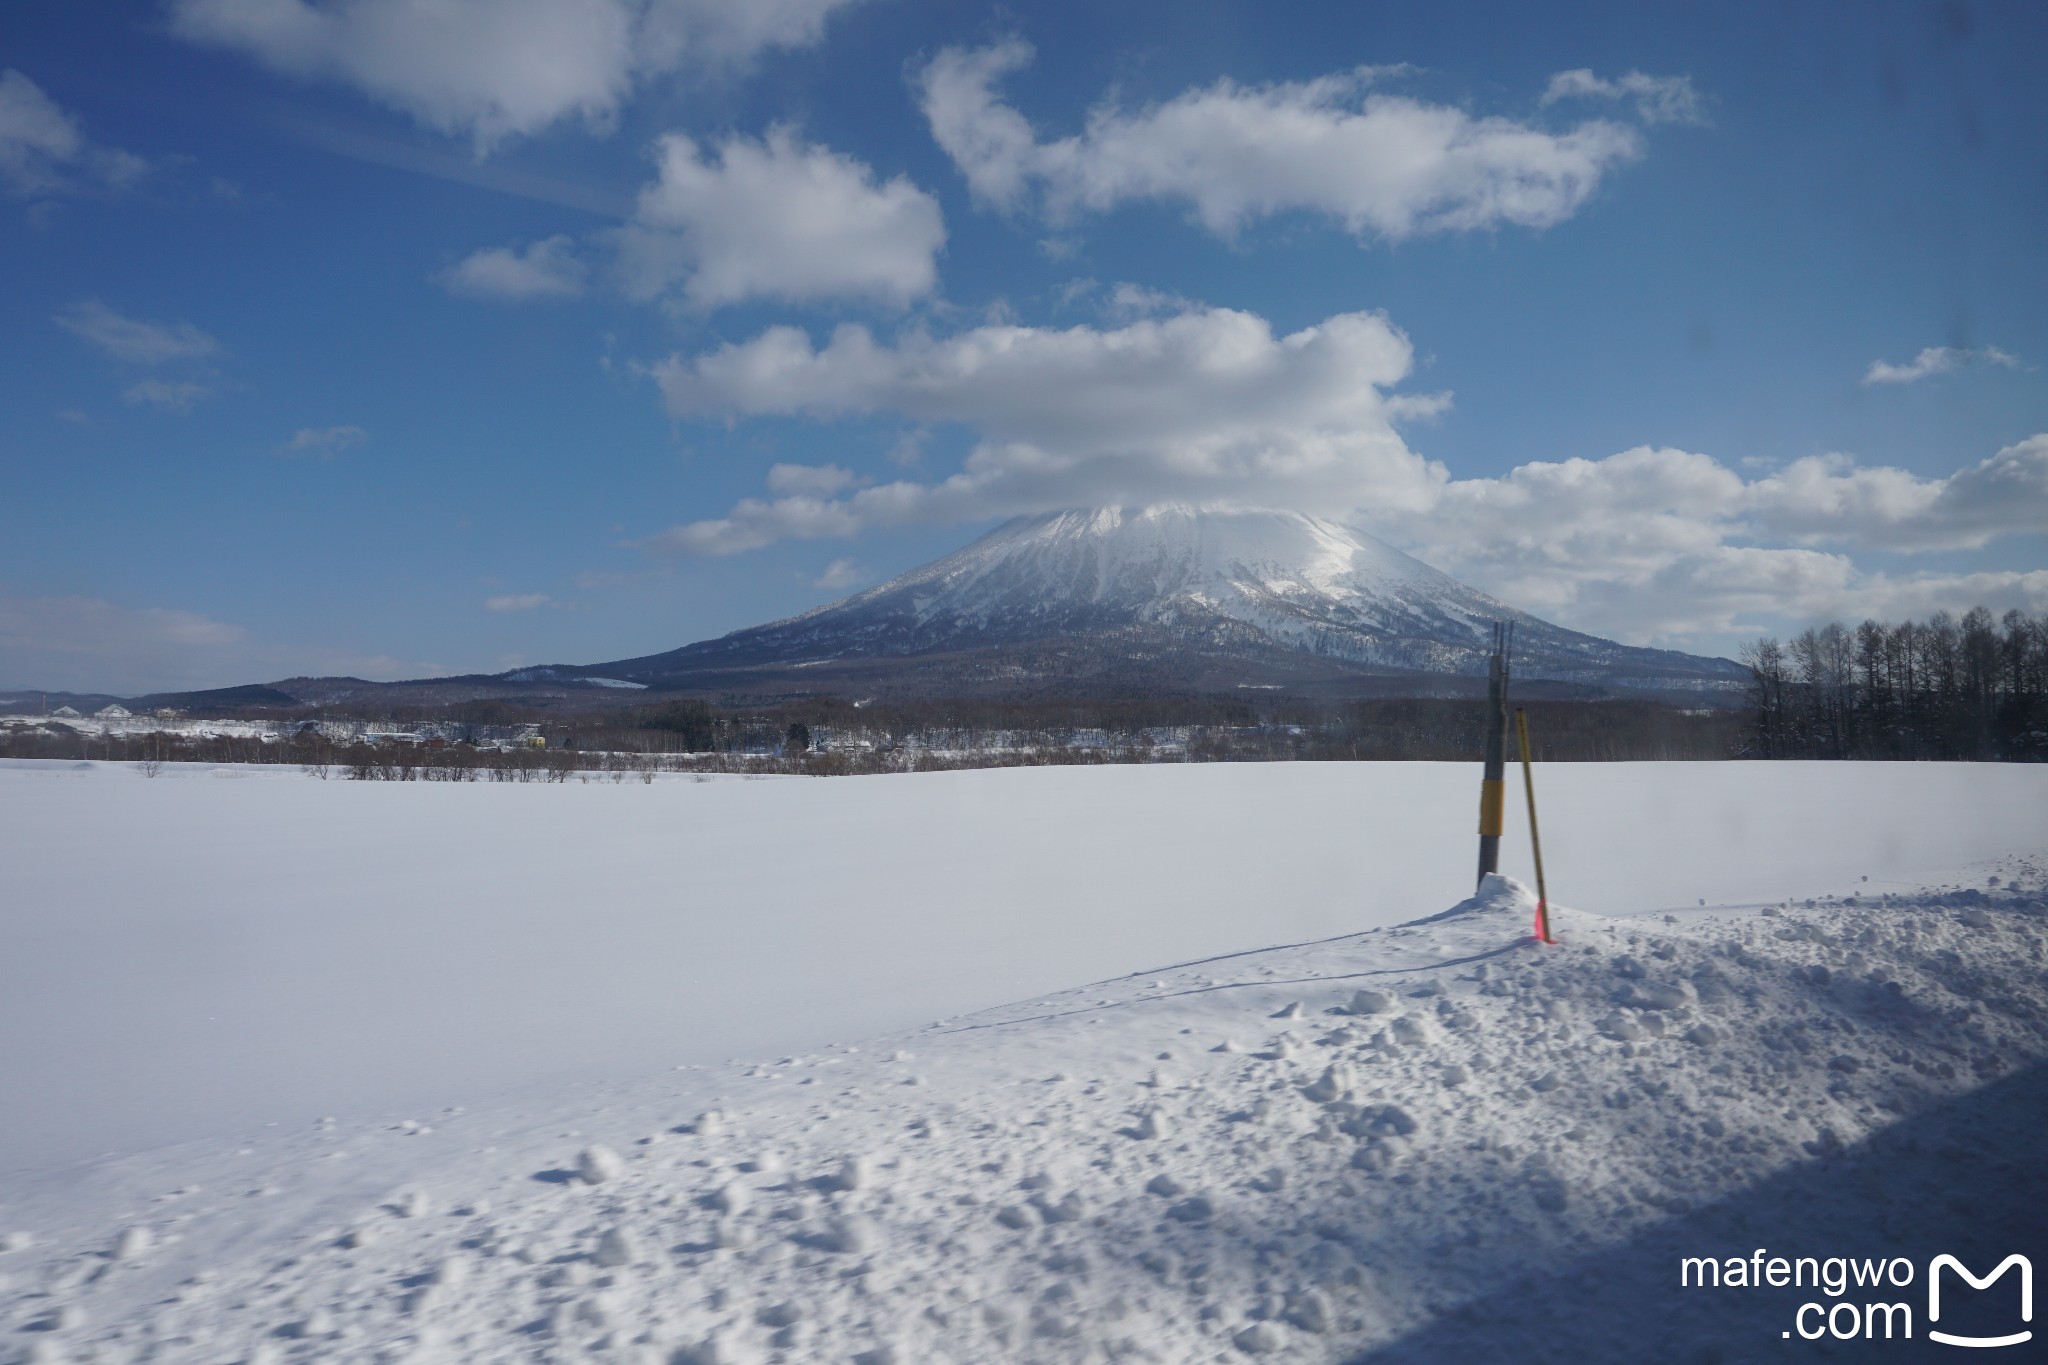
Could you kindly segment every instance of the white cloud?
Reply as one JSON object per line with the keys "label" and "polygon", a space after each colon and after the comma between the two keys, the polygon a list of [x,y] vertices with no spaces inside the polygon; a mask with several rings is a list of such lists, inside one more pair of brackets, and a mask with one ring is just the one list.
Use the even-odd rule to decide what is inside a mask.
{"label": "white cloud", "polygon": [[190,323],[156,323],[128,317],[97,301],[84,301],[55,317],[56,323],[94,345],[114,359],[130,363],[148,365],[208,356],[219,350],[216,339]]}
{"label": "white cloud", "polygon": [[0,585],[0,687],[103,692],[130,695],[147,692],[217,687],[299,675],[347,675],[374,678],[423,677],[450,671],[438,665],[324,648],[300,648],[259,641],[246,628],[191,611],[158,607],[135,608],[88,596],[20,596]]}
{"label": "white cloud", "polygon": [[657,0],[645,12],[639,38],[642,66],[665,70],[689,59],[725,63],[746,62],[765,49],[806,47],[819,41],[828,15],[853,0],[710,0]]}
{"label": "white cloud", "polygon": [[528,611],[550,604],[553,600],[549,593],[511,594],[492,596],[484,602],[485,610],[497,613]]}
{"label": "white cloud", "polygon": [[937,201],[901,176],[879,184],[871,167],[821,146],[802,143],[790,128],[776,126],[761,140],[732,136],[707,157],[692,138],[676,133],[660,139],[658,178],[642,189],[633,223],[619,233],[622,272],[629,295],[650,300],[677,288],[693,307],[712,308],[756,297],[796,302],[865,297],[901,307],[932,292],[936,284],[936,256],[947,238]]}
{"label": "white cloud", "polygon": [[214,395],[215,391],[209,386],[190,381],[169,381],[158,379],[148,379],[132,385],[122,393],[123,401],[130,404],[151,406],[167,412],[182,413],[187,412],[200,401]]}
{"label": "white cloud", "polygon": [[1295,210],[1328,215],[1361,237],[1399,238],[1509,224],[1539,228],[1567,219],[1585,202],[1608,171],[1642,154],[1641,135],[1617,122],[1593,120],[1560,134],[1500,117],[1476,118],[1459,109],[1374,90],[1387,69],[1363,68],[1310,81],[1246,87],[1224,80],[1133,112],[1105,103],[1090,112],[1083,133],[1043,143],[1024,116],[996,96],[997,79],[1029,62],[1032,48],[1015,39],[984,50],[944,49],[918,76],[923,108],[937,141],[961,169],[979,201],[1016,211],[1037,200],[1054,221],[1136,200],[1187,202],[1204,227],[1228,237],[1253,220]]}
{"label": "white cloud", "polygon": [[1545,106],[1567,98],[1595,98],[1633,101],[1638,117],[1646,124],[1665,123],[1701,124],[1705,122],[1704,104],[1687,76],[1661,77],[1633,71],[1614,79],[1598,78],[1591,70],[1583,68],[1554,74],[1540,102]]}
{"label": "white cloud", "polygon": [[1105,308],[1106,314],[1112,318],[1125,319],[1185,312],[1200,306],[1195,302],[1176,293],[1157,290],[1128,282],[1120,282],[1112,287]]}
{"label": "white cloud", "polygon": [[449,292],[473,298],[520,301],[575,297],[583,292],[586,272],[569,235],[556,235],[530,244],[523,252],[507,246],[479,250],[435,277]]}
{"label": "white cloud", "polygon": [[2001,536],[2048,534],[2048,433],[2028,439],[1944,478],[1922,478],[1897,468],[1857,466],[1845,456],[1811,457],[1753,482],[1703,453],[1642,447],[1602,459],[1524,464],[1501,478],[1450,481],[1432,507],[1408,513],[1368,513],[1360,519],[1445,570],[1470,579],[1516,605],[1601,633],[1636,639],[1676,641],[1726,634],[1778,618],[1901,616],[1986,602],[2027,607],[2048,599],[2048,574],[1923,573],[1897,577],[1861,571],[1850,556],[1812,547],[1913,551],[1980,547]]}
{"label": "white cloud", "polygon": [[852,471],[835,465],[813,466],[778,462],[769,470],[766,481],[771,492],[784,495],[830,496],[852,486],[858,479]]}
{"label": "white cloud", "polygon": [[1842,455],[1808,457],[1749,487],[1747,506],[1762,531],[1804,542],[1836,541],[1903,551],[1974,549],[2003,536],[2048,533],[2048,433],[2028,438],[1944,479],[1922,479],[1896,467],[1860,468]]}
{"label": "white cloud", "polygon": [[1393,422],[1441,410],[1445,398],[1386,395],[1409,371],[1413,356],[1406,338],[1378,313],[1342,314],[1282,337],[1254,314],[1208,308],[1106,329],[986,325],[945,339],[914,332],[887,346],[857,324],[841,326],[822,349],[795,327],[773,327],[752,340],[687,359],[677,355],[651,368],[673,416],[683,417],[899,415],[915,423],[963,423],[979,438],[960,471],[934,484],[898,480],[835,497],[818,489],[786,487],[775,501],[745,500],[724,517],[673,528],[658,543],[683,554],[732,553],[784,539],[845,535],[872,526],[963,520],[1059,507],[1183,499],[1297,506],[1337,512],[1369,502],[1400,506],[1427,506],[1444,473],[1406,449]]}
{"label": "white cloud", "polygon": [[829,590],[839,590],[853,586],[867,577],[866,572],[851,558],[841,557],[831,561],[813,582],[813,586]]}
{"label": "white cloud", "polygon": [[1997,348],[1926,347],[1909,362],[1896,365],[1880,360],[1872,362],[1862,380],[1863,385],[1904,384],[1951,372],[1973,362],[1980,362],[2015,368],[2019,365],[2018,358]]}
{"label": "white cloud", "polygon": [[566,118],[606,131],[637,80],[669,71],[741,64],[768,49],[816,42],[825,19],[843,0],[545,0],[171,0],[171,29],[187,40],[237,50],[273,70],[296,77],[340,81],[440,132],[472,136],[480,150],[506,137],[531,134]]}
{"label": "white cloud", "polygon": [[0,71],[0,185],[16,196],[48,195],[86,187],[121,188],[147,173],[147,162],[132,154],[90,143],[76,119],[55,104],[36,83],[15,69]]}
{"label": "white cloud", "polygon": [[341,425],[321,428],[302,428],[278,448],[281,454],[292,455],[311,454],[328,460],[346,450],[362,444],[368,439],[368,434],[361,426]]}

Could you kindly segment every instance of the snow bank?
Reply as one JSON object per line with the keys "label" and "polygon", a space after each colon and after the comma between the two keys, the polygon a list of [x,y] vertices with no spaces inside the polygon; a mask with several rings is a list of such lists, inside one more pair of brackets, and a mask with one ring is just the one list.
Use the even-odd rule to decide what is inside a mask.
{"label": "snow bank", "polygon": [[856,1046],[674,1073],[588,1093],[396,1124],[330,1123],[108,1162],[73,1184],[46,1177],[11,1189],[0,1223],[12,1226],[0,1339],[113,1360],[916,1361],[1748,1360],[1797,1355],[1790,1293],[1679,1289],[1679,1256],[1965,1254],[2041,1250],[2037,1148],[2048,1040],[2048,896],[2038,862],[2005,864],[1998,887],[1620,920],[1556,909],[1557,948],[1532,943],[1528,890],[1499,878],[1452,913],[1310,945],[1244,953],[1093,985]]}

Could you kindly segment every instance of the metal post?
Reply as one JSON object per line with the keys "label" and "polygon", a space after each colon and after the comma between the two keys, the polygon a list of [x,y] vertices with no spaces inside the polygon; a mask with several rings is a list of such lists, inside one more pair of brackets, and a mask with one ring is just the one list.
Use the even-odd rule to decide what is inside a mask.
{"label": "metal post", "polygon": [[1509,674],[1509,651],[1511,640],[1511,623],[1498,623],[1494,625],[1493,650],[1490,660],[1483,775],[1480,809],[1479,832],[1478,882],[1498,870],[1499,844],[1503,827],[1505,739],[1507,720],[1506,691]]}

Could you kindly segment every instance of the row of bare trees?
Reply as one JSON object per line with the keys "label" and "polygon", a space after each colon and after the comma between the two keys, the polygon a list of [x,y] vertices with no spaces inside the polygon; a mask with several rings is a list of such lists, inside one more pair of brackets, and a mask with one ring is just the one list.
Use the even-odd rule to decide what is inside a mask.
{"label": "row of bare trees", "polygon": [[1751,669],[1750,724],[1743,751],[1759,757],[2001,760],[2048,761],[2048,619],[2009,610],[2001,620],[1980,606],[1959,619],[1940,611],[1923,622],[1839,624],[1809,629],[1788,642],[1762,638],[1743,649],[1743,662]]}

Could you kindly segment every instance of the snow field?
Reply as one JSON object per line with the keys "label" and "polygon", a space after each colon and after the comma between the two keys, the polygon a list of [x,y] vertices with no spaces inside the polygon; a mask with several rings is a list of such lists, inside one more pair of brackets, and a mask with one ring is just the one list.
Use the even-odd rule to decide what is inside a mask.
{"label": "snow field", "polygon": [[[1470,764],[1179,765],[1005,770],[844,779],[552,785],[325,783],[290,770],[217,767],[145,780],[121,764],[0,766],[0,1094],[38,1097],[0,1107],[0,1173],[337,1115],[405,1115],[736,1057],[772,1056],[895,1030],[1147,966],[1411,920],[1457,902],[1471,887],[1477,779]],[[1547,765],[1538,771],[1551,889],[1565,903],[1608,914],[1903,889],[1957,879],[1966,866],[2038,847],[2048,770],[2017,764],[1724,764]],[[1507,870],[1529,867],[1516,820],[1502,854]]]}
{"label": "snow field", "polygon": [[[2048,1058],[2048,894],[2040,861],[2004,863],[1997,888],[1619,920],[1556,909],[1557,949],[1531,943],[1528,889],[1500,878],[1449,914],[1315,944],[1247,953],[1100,983],[857,1046],[677,1072],[552,1101],[387,1124],[337,1123],[107,1162],[88,1183],[15,1189],[0,1222],[15,1229],[0,1298],[0,1340],[39,1360],[797,1362],[1344,1361],[1428,1338],[1537,1262],[1571,1267],[1774,1180],[1778,1213],[1820,1227],[1843,1197],[1820,1179],[1874,1134],[1931,1114]],[[1643,1351],[1667,1303],[1639,1302],[1610,1354],[1561,1354],[1505,1325],[1446,1359],[1757,1359],[1779,1333],[1738,1296],[1686,1301],[1723,1314],[1726,1350]],[[1983,1193],[1957,1148],[1942,1155],[1955,1193]],[[1912,1206],[1888,1212],[1939,1233],[1946,1209]]]}

